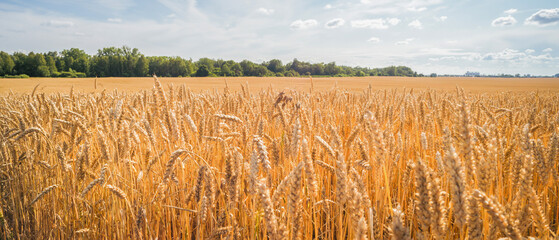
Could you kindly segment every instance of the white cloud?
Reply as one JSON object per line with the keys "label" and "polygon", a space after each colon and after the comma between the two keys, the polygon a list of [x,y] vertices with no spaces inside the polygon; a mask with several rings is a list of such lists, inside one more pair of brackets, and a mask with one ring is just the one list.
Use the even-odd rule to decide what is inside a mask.
{"label": "white cloud", "polygon": [[445,61],[452,60],[458,60],[461,58],[454,56],[444,56],[446,57],[432,58],[427,58],[431,61],[443,61],[447,60]]}
{"label": "white cloud", "polygon": [[547,48],[541,51],[545,52],[551,52],[554,50],[551,48]]}
{"label": "white cloud", "polygon": [[395,45],[400,46],[408,45],[415,39],[413,38],[409,38],[401,41],[397,41],[395,44]]}
{"label": "white cloud", "polygon": [[369,42],[375,43],[379,43],[380,41],[381,40],[377,37],[372,37],[367,40]]}
{"label": "white cloud", "polygon": [[325,24],[325,27],[331,29],[340,27],[344,25],[345,24],[345,20],[341,18],[336,18],[329,21]]}
{"label": "white cloud", "polygon": [[418,20],[417,19],[413,21],[408,24],[408,26],[413,27],[411,28],[421,29],[423,28],[422,23]]}
{"label": "white cloud", "polygon": [[361,28],[380,29],[386,29],[389,27],[386,23],[386,20],[381,18],[376,18],[378,19],[369,19],[357,20],[351,21],[351,26],[354,28]]}
{"label": "white cloud", "polygon": [[401,20],[397,18],[391,18],[387,19],[388,23],[393,26],[394,26],[401,22]]}
{"label": "white cloud", "polygon": [[291,23],[290,27],[293,29],[307,29],[315,26],[319,23],[314,19],[310,19],[304,20],[299,19]]}
{"label": "white cloud", "polygon": [[449,18],[446,16],[439,16],[441,17],[437,18],[437,20],[443,22],[447,20]]}
{"label": "white cloud", "polygon": [[525,56],[526,56],[526,54],[517,50],[507,48],[500,52],[495,52],[489,53],[483,56],[482,60],[509,60],[507,61],[513,60],[517,60]]}
{"label": "white cloud", "polygon": [[196,6],[198,1],[194,0],[156,0],[171,11],[178,15],[178,16],[201,20],[205,20],[206,16],[199,11]]}
{"label": "white cloud", "polygon": [[271,15],[276,11],[273,9],[260,8],[256,10],[258,11],[257,12],[264,15]]}
{"label": "white cloud", "polygon": [[330,4],[326,4],[324,7],[324,9],[331,9],[334,7]]}
{"label": "white cloud", "polygon": [[74,22],[70,21],[53,20],[49,20],[49,21],[43,23],[42,25],[52,27],[71,27],[75,25]]}
{"label": "white cloud", "polygon": [[517,12],[519,10],[512,8],[510,9],[507,10],[503,12],[506,13],[504,14],[511,15]]}
{"label": "white cloud", "polygon": [[413,12],[421,12],[427,10],[427,8],[425,7],[408,7],[407,10]]}
{"label": "white cloud", "polygon": [[492,21],[491,25],[494,27],[512,26],[513,25],[517,22],[515,18],[509,15],[510,16],[504,17],[500,17]]}
{"label": "white cloud", "polygon": [[540,60],[551,61],[559,59],[559,58],[555,58],[553,57],[548,53],[549,54],[544,54],[536,56],[530,56],[530,59],[536,61]]}
{"label": "white cloud", "polygon": [[108,22],[121,23],[122,21],[122,19],[118,18],[108,18],[107,20]]}
{"label": "white cloud", "polygon": [[535,13],[525,20],[525,24],[530,25],[534,25],[543,26],[556,24],[559,20],[559,8],[555,8],[553,9],[542,9]]}
{"label": "white cloud", "polygon": [[526,49],[524,52],[527,54],[531,54],[535,52],[535,50],[533,49]]}
{"label": "white cloud", "polygon": [[[495,61],[523,62],[540,63],[543,61],[549,61],[558,60],[559,58],[552,57],[549,53],[551,50],[550,48],[542,50],[547,54],[537,55],[530,55],[531,51],[528,51],[529,49],[523,52],[513,49],[507,48],[500,52],[492,52],[485,54],[482,58],[482,60]],[[545,51],[548,50],[550,51]]]}
{"label": "white cloud", "polygon": [[535,52],[533,49],[527,49],[524,51],[520,51],[515,49],[507,48],[499,52],[489,52],[484,54],[476,52],[465,52],[460,49],[445,49],[449,51],[438,51],[435,49],[423,49],[436,57],[427,58],[431,61],[452,60],[481,61],[490,62],[500,64],[504,63],[511,64],[509,63],[528,64],[539,64],[552,61],[559,60],[559,58],[554,58],[548,53],[540,55],[530,55]]}

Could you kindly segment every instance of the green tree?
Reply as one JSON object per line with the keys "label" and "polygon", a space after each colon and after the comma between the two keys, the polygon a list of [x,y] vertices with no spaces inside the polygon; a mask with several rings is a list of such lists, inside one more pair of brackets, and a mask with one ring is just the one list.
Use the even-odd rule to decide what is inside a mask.
{"label": "green tree", "polygon": [[396,67],[394,66],[389,66],[391,67],[387,67],[386,70],[386,74],[389,76],[396,76]]}
{"label": "green tree", "polygon": [[34,75],[40,77],[48,77],[50,76],[50,72],[48,69],[44,55],[40,54],[35,54],[34,57],[34,65],[36,66],[35,73]]}
{"label": "green tree", "polygon": [[366,76],[365,72],[360,70],[361,71],[356,72],[355,76],[361,77]]}
{"label": "green tree", "polygon": [[142,55],[138,60],[136,63],[135,74],[137,76],[148,76],[149,72],[149,60]]}
{"label": "green tree", "polygon": [[42,65],[37,68],[36,73],[37,75],[35,76],[42,77],[50,77],[51,75],[51,74],[48,67],[46,65]]}
{"label": "green tree", "polygon": [[69,71],[69,69],[71,69],[73,67],[74,63],[74,58],[71,56],[66,56],[62,59],[64,59],[64,66],[65,66],[63,70],[65,71]]}
{"label": "green tree", "polygon": [[313,64],[311,67],[311,74],[314,75],[324,75],[324,73],[325,67],[323,63],[316,63],[318,64]]}
{"label": "green tree", "polygon": [[108,56],[94,56],[91,61],[91,75],[94,76],[102,77],[111,76],[109,75],[108,64]]}
{"label": "green tree", "polygon": [[53,56],[49,55],[47,55],[46,58],[46,65],[49,71],[50,75],[51,75],[56,72],[58,72],[57,67],[56,69],[56,64],[54,59]]}
{"label": "green tree", "polygon": [[208,58],[200,58],[196,64],[196,65],[199,69],[201,66],[205,66],[209,73],[214,72],[214,66],[216,62],[216,61],[213,60]]}
{"label": "green tree", "polygon": [[258,76],[260,77],[267,76],[271,75],[271,73],[265,66],[261,65],[256,65],[254,69],[253,77],[254,76]]}
{"label": "green tree", "polygon": [[335,62],[331,62],[331,63],[326,64],[324,71],[325,74],[328,75],[334,76],[340,74],[341,70],[340,67],[336,66],[336,64]]}
{"label": "green tree", "polygon": [[[30,52],[24,60],[23,60],[20,74],[24,73],[34,77],[45,77],[50,76],[50,73],[48,72],[48,68],[46,68],[46,62],[43,55],[41,54],[35,54],[34,52]],[[40,68],[40,67],[44,67],[45,68]],[[46,72],[43,70],[47,70]]]}
{"label": "green tree", "polygon": [[206,65],[201,65],[203,66],[200,66],[196,72],[195,76],[198,77],[205,77],[209,76],[210,73],[209,70],[208,70]]}
{"label": "green tree", "polygon": [[267,69],[275,73],[282,72],[286,69],[285,68],[281,61],[282,60],[275,59],[271,59],[267,64]]}
{"label": "green tree", "polygon": [[291,70],[287,71],[284,75],[286,77],[299,77],[300,75],[299,73],[293,70]]}
{"label": "green tree", "polygon": [[1,53],[0,51],[0,57],[1,61],[0,68],[0,75],[7,75],[11,74],[15,66],[15,64],[11,56],[7,53],[2,51]]}
{"label": "green tree", "polygon": [[240,64],[236,62],[230,61],[233,62],[230,66],[230,68],[232,75],[230,76],[243,76],[243,70]]}
{"label": "green tree", "polygon": [[220,75],[228,76],[232,76],[233,75],[230,69],[228,64],[223,64],[221,67]]}
{"label": "green tree", "polygon": [[241,60],[240,66],[243,72],[243,76],[256,76],[254,75],[255,71],[255,64],[252,62],[248,60],[243,60],[242,62]]}
{"label": "green tree", "polygon": [[[366,68],[360,67],[338,66],[333,62],[327,64],[306,62],[296,59],[284,65],[278,58],[260,64],[245,60],[238,62],[231,60],[201,58],[195,62],[179,57],[172,57],[160,56],[146,57],[136,48],[124,46],[119,48],[115,47],[109,47],[98,50],[96,55],[90,56],[82,50],[75,48],[64,50],[59,54],[55,51],[44,53],[33,53],[25,54],[17,52],[11,55],[0,51],[0,75],[11,74],[26,74],[32,76],[63,76],[74,77],[93,76],[106,77],[110,76],[119,77],[145,76],[152,74],[171,77],[176,76],[287,76],[314,75],[349,76],[405,76],[414,77],[422,75],[405,66],[391,66],[383,68]],[[512,75],[501,74],[500,77],[512,77]]]}
{"label": "green tree", "polygon": [[12,71],[12,74],[18,74],[29,73],[26,68],[26,66],[25,62],[27,58],[27,55],[23,53],[19,52],[15,52],[12,56],[13,61],[14,63],[14,67]]}
{"label": "green tree", "polygon": [[169,60],[169,72],[170,76],[174,77],[183,76],[189,75],[187,71],[187,68],[185,60],[179,57],[174,57]]}

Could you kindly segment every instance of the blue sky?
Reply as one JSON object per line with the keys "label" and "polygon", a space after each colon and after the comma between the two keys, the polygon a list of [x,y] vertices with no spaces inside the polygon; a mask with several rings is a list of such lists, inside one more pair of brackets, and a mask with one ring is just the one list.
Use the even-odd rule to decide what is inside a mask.
{"label": "blue sky", "polygon": [[104,47],[125,45],[137,48],[146,55],[179,56],[195,60],[204,57],[239,60],[247,59],[258,63],[276,58],[289,63],[293,58],[313,62],[335,62],[342,65],[369,67],[383,67],[393,65],[406,65],[421,73],[462,74],[468,71],[477,71],[488,74],[502,73],[548,75],[559,73],[559,2],[555,0],[362,0],[344,1],[286,0],[116,0],[0,0],[0,50],[7,51],[35,52],[58,51],[74,47],[82,49],[91,54]]}

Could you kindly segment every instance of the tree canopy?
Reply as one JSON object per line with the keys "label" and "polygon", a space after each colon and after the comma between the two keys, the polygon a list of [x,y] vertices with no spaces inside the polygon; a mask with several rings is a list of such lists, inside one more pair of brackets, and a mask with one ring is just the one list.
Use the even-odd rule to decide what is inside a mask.
{"label": "tree canopy", "polygon": [[403,66],[393,66],[382,68],[371,68],[340,66],[334,62],[326,63],[313,63],[301,61],[296,58],[285,64],[279,59],[274,59],[261,63],[256,63],[246,60],[240,62],[219,59],[201,58],[197,61],[180,57],[156,56],[145,56],[137,48],[123,47],[110,47],[99,49],[95,55],[89,55],[83,50],[76,48],[67,49],[60,52],[37,53],[31,52],[27,54],[16,52],[11,55],[5,52],[0,52],[0,76],[7,76],[24,74],[35,77],[144,77],[153,74],[166,77],[181,77],[194,76],[198,77],[211,76],[230,76],[234,77],[243,76],[281,76],[292,77],[313,75],[314,76],[406,76],[413,77],[419,75],[410,68]]}

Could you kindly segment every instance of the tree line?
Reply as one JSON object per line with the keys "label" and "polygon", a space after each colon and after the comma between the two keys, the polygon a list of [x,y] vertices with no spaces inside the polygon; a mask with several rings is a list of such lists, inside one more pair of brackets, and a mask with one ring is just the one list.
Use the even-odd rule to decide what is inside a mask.
{"label": "tree line", "polygon": [[120,48],[112,47],[99,49],[95,55],[89,55],[83,50],[76,48],[67,49],[60,52],[53,51],[45,53],[35,53],[31,52],[27,54],[19,52],[11,54],[0,52],[0,76],[9,77],[138,77],[149,76],[153,74],[166,77],[184,77],[191,76],[195,77],[218,76],[257,76],[262,77],[266,76],[291,77],[314,75],[312,76],[407,76],[412,77],[421,76],[408,67],[402,66],[393,66],[382,68],[372,68],[341,66],[334,62],[326,63],[310,63],[295,59],[289,63],[283,64],[281,60],[275,59],[260,64],[245,60],[238,62],[230,60],[203,58],[196,61],[179,57],[155,56],[146,56],[137,49],[124,46]]}

